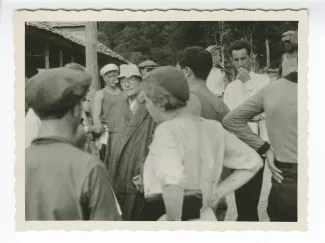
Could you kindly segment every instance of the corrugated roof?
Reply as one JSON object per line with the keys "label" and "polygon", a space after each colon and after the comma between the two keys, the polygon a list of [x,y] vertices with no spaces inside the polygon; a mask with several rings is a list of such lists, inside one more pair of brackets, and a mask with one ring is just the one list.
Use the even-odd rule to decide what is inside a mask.
{"label": "corrugated roof", "polygon": [[[70,41],[80,45],[85,46],[85,45],[84,41],[74,36],[68,32],[56,29],[52,27],[46,23],[42,22],[26,22],[27,26],[32,26],[37,28],[60,36]],[[123,62],[130,63],[130,62],[123,57],[117,53],[113,51],[103,44],[99,42],[97,44],[97,50],[98,52],[118,59]]]}
{"label": "corrugated roof", "polygon": [[85,23],[87,22],[74,21],[76,22],[69,22],[55,21],[51,21],[49,22],[45,22],[49,25],[53,27],[74,27],[85,26]]}

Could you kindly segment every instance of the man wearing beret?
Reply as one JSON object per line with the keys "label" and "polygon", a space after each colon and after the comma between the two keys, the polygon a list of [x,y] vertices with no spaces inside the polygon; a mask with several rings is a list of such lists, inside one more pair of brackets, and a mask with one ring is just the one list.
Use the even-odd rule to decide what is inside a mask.
{"label": "man wearing beret", "polygon": [[282,37],[282,41],[284,44],[285,48],[287,52],[281,57],[281,63],[278,71],[277,78],[280,79],[280,78],[285,76],[292,72],[296,72],[298,68],[298,31],[291,31],[293,30],[283,33]]}
{"label": "man wearing beret", "polygon": [[100,158],[103,162],[105,156],[106,149],[108,137],[114,125],[115,121],[116,115],[121,108],[117,105],[119,100],[125,100],[125,96],[122,92],[116,85],[118,82],[119,67],[114,64],[107,64],[100,70],[100,74],[104,81],[106,86],[102,89],[96,92],[94,99],[94,113],[93,115],[95,128],[95,133],[101,136],[97,143],[100,153]]}
{"label": "man wearing beret", "polygon": [[109,183],[107,172],[103,164],[90,154],[84,152],[77,148],[76,134],[81,121],[83,100],[90,86],[92,78],[87,72],[64,67],[47,70],[32,77],[26,85],[26,101],[42,122],[38,136],[25,151],[25,220],[120,220],[121,216],[113,191]]}
{"label": "man wearing beret", "polygon": [[150,60],[145,60],[147,61],[144,61],[138,65],[139,68],[142,76],[145,80],[146,77],[148,77],[149,73],[153,70],[159,66],[154,62]]}

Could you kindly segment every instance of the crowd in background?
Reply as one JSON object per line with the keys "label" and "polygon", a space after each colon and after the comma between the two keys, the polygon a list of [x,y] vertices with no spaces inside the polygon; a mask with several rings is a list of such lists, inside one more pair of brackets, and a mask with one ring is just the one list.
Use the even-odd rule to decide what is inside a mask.
{"label": "crowd in background", "polygon": [[234,41],[229,50],[238,77],[229,83],[220,62],[220,53],[217,45],[205,48],[193,46],[177,52],[177,66],[158,66],[155,62],[148,60],[139,64],[105,65],[99,72],[107,86],[96,92],[91,106],[89,89],[92,79],[86,68],[73,62],[61,68],[49,69],[30,78],[26,84],[26,102],[29,108],[26,114],[26,220],[105,220],[150,221],[165,220],[176,221],[198,220],[221,221],[225,219],[227,208],[226,196],[234,191],[238,215],[237,221],[259,221],[257,209],[262,187],[264,167],[266,163],[272,172],[272,186],[268,201],[267,211],[271,221],[297,221],[297,111],[298,53],[297,30],[284,33],[282,39],[287,51],[282,57],[277,80],[272,82],[266,74],[252,72],[251,45],[243,40]]}

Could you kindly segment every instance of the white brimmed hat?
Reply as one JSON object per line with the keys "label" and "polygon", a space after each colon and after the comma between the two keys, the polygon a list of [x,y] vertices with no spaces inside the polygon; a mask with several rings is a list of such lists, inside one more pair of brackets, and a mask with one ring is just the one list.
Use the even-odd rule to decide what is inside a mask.
{"label": "white brimmed hat", "polygon": [[132,76],[137,76],[142,78],[142,77],[139,70],[137,66],[133,64],[122,64],[120,67],[120,73],[119,78],[125,77],[128,78]]}
{"label": "white brimmed hat", "polygon": [[114,71],[119,71],[119,69],[117,65],[113,64],[108,64],[104,66],[100,71],[100,75],[103,77],[107,72]]}
{"label": "white brimmed hat", "polygon": [[218,49],[218,46],[216,45],[212,45],[207,48],[206,49],[207,51],[211,53],[213,51]]}

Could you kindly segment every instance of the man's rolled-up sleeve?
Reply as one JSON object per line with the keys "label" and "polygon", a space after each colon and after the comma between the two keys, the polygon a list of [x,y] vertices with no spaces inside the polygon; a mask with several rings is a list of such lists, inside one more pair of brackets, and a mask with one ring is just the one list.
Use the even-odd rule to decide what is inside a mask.
{"label": "man's rolled-up sleeve", "polygon": [[244,102],[232,111],[227,114],[223,120],[223,124],[226,129],[234,134],[239,138],[246,143],[255,150],[259,150],[266,142],[263,140],[256,134],[252,131],[248,124],[254,117],[264,112],[263,97],[264,92],[264,88]]}

